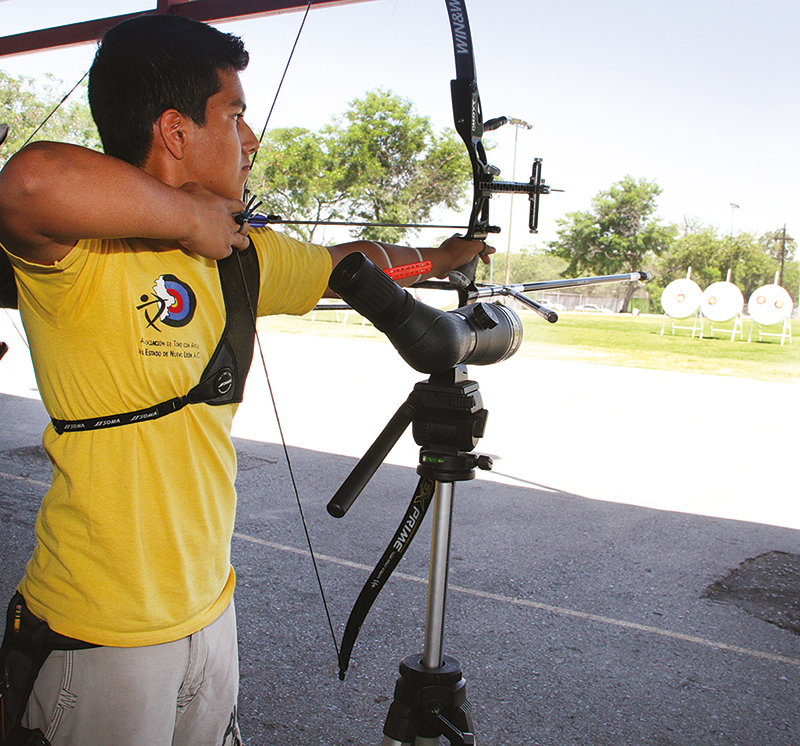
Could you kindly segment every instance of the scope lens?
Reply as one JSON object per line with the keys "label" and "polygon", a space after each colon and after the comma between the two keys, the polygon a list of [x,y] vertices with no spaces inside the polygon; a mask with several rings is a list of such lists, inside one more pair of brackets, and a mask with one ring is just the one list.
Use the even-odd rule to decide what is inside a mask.
{"label": "scope lens", "polygon": [[462,317],[473,331],[474,341],[471,351],[462,362],[477,365],[488,365],[507,359],[517,352],[522,342],[522,326],[519,317],[512,309],[500,304],[475,303],[450,312]]}

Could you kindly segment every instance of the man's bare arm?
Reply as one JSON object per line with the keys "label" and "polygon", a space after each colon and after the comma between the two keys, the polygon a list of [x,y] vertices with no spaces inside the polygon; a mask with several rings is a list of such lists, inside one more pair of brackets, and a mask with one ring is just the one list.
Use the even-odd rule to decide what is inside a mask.
{"label": "man's bare arm", "polygon": [[28,260],[43,264],[52,264],[65,256],[79,239],[136,237],[176,241],[189,250],[216,260],[230,254],[232,247],[239,249],[247,247],[247,226],[242,231],[232,216],[243,209],[243,203],[214,195],[196,184],[187,184],[177,188],[168,185],[126,162],[82,147],[58,143],[41,142],[32,144],[13,156],[0,173],[0,242],[10,251]]}
{"label": "man's bare arm", "polygon": [[[414,248],[370,241],[354,241],[327,248],[331,254],[334,266],[351,252],[361,252],[377,266],[382,269],[414,264],[420,261],[432,261],[431,271],[397,280],[399,285],[410,285],[423,279],[434,277],[444,278],[452,271],[466,264],[477,254],[482,254],[481,258],[485,263],[489,263],[489,256],[496,250],[479,241],[467,240],[454,236],[444,241],[439,248]],[[326,297],[336,297],[329,288],[326,292]]]}

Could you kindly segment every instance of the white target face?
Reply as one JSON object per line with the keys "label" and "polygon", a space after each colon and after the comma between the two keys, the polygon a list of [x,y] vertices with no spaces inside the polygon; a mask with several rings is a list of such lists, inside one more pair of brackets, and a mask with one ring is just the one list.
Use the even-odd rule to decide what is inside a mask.
{"label": "white target face", "polygon": [[711,285],[703,292],[701,306],[703,315],[712,321],[719,323],[729,321],[741,311],[744,305],[744,298],[739,288],[732,283],[721,281]]}
{"label": "white target face", "polygon": [[791,315],[793,308],[793,300],[787,291],[779,285],[772,284],[763,286],[754,291],[748,302],[748,312],[752,319],[762,326],[772,325],[780,323]]}
{"label": "white target face", "polygon": [[702,292],[699,286],[693,280],[685,278],[673,281],[664,288],[661,297],[661,304],[666,314],[675,319],[684,319],[694,314],[700,307],[702,296]]}

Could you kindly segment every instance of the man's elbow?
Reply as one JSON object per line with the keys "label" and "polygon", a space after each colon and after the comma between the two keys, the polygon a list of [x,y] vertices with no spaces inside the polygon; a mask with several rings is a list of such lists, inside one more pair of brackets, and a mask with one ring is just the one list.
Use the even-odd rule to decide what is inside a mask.
{"label": "man's elbow", "polygon": [[40,206],[46,204],[51,198],[52,171],[56,158],[55,143],[37,142],[31,144],[14,154],[0,171],[0,242],[11,251],[15,253],[28,243],[28,237],[36,232],[36,216],[40,211]]}

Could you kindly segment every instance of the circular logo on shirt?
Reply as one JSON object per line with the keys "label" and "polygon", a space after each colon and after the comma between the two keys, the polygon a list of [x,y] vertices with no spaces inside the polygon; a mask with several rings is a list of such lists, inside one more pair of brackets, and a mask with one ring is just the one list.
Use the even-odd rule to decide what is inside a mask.
{"label": "circular logo on shirt", "polygon": [[141,305],[137,306],[139,310],[143,309],[148,322],[148,326],[158,329],[158,321],[169,327],[181,327],[187,325],[193,318],[197,304],[195,295],[190,286],[171,274],[165,274],[158,277],[154,283],[152,296],[146,295],[141,296]]}
{"label": "circular logo on shirt", "polygon": [[158,279],[163,281],[165,293],[171,301],[166,308],[166,312],[162,319],[166,325],[174,327],[183,327],[192,320],[196,306],[196,298],[191,288],[173,275],[163,275]]}

